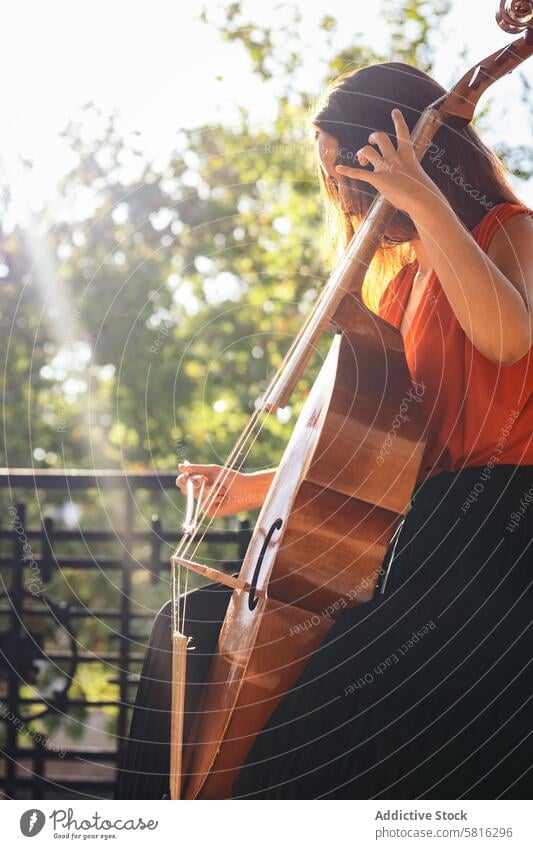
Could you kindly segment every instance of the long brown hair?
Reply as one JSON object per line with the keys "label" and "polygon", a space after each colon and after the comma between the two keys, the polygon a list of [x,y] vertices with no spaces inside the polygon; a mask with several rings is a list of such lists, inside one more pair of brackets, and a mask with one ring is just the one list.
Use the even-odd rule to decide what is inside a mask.
{"label": "long brown hair", "polygon": [[[392,108],[400,108],[411,131],[425,108],[446,93],[444,88],[424,72],[404,63],[391,62],[366,66],[340,76],[331,83],[313,105],[309,123],[315,135],[321,130],[338,140],[340,152],[337,163],[361,168],[355,153],[368,142],[368,136],[373,131],[387,132],[394,142],[395,131],[391,115]],[[492,206],[503,202],[521,203],[506,179],[504,166],[495,154],[484,145],[472,125],[458,129],[446,126],[440,129],[422,163],[424,169],[446,197],[455,212],[467,229],[472,230]],[[407,214],[398,211],[366,278],[363,294],[368,305],[376,311],[382,293],[388,281],[401,266],[414,258],[411,243],[417,234],[413,223]],[[362,181],[350,181],[352,214],[341,212],[335,190],[319,165],[321,187],[326,203],[326,227],[331,259],[336,262],[354,234],[351,215],[358,219],[363,218],[377,192],[373,187]]]}

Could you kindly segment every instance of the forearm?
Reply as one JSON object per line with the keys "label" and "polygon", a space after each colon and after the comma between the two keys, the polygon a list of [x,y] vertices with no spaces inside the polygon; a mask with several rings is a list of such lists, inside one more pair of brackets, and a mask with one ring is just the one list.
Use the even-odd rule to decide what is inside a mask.
{"label": "forearm", "polygon": [[457,217],[442,193],[435,186],[429,199],[424,192],[414,200],[409,212],[430,262],[438,277],[447,298],[460,324],[473,345],[485,356],[493,362],[508,363],[516,361],[528,351],[530,334],[530,320],[526,303],[518,290],[479,246]]}
{"label": "forearm", "polygon": [[273,468],[250,473],[247,476],[254,494],[261,499],[261,503],[266,495],[274,477],[277,469]]}
{"label": "forearm", "polygon": [[261,507],[264,501],[277,469],[268,469],[252,473],[234,472],[234,478],[230,484],[221,504],[217,504],[214,513],[220,517],[234,514],[241,511],[253,510]]}

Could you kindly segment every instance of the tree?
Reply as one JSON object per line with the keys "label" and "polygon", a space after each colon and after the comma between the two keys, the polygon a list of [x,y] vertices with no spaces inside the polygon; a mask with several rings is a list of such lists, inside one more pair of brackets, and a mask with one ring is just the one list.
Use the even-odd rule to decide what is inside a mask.
{"label": "tree", "polygon": [[[255,127],[243,106],[239,126],[199,127],[183,131],[178,148],[162,169],[143,159],[135,136],[124,138],[116,118],[89,106],[64,131],[76,164],[64,178],[56,203],[28,233],[16,227],[0,232],[3,337],[1,342],[6,363],[4,461],[6,465],[173,467],[186,456],[210,462],[225,458],[328,273],[318,238],[322,219],[312,147],[305,134],[306,114],[315,92],[293,87],[301,68],[297,7],[284,5],[269,25],[258,25],[247,13],[245,3],[211,4],[202,13],[204,24],[217,27],[222,38],[246,48],[252,73],[258,74],[278,103],[278,113],[270,128]],[[391,57],[429,69],[450,4],[446,0],[382,0],[382,12],[391,37],[387,57],[337,31],[336,20],[326,14],[320,23],[329,57],[323,68],[327,79],[351,67]],[[268,417],[267,438],[256,442],[248,466],[275,463],[288,437],[284,415]],[[531,147],[501,149],[518,176],[531,175]],[[306,393],[305,381],[288,414],[293,420]]]}

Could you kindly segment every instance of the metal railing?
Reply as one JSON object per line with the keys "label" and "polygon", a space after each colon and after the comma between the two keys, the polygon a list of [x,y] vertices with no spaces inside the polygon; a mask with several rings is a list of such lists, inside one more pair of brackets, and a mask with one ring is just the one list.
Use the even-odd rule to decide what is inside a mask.
{"label": "metal railing", "polygon": [[[122,742],[127,738],[132,707],[144,652],[131,650],[133,645],[146,645],[146,635],[137,632],[149,626],[154,614],[143,609],[131,598],[136,572],[149,572],[149,584],[156,587],[168,573],[170,552],[178,537],[179,528],[164,530],[160,518],[152,514],[146,531],[135,529],[136,494],[142,490],[156,492],[175,491],[175,473],[133,473],[114,471],[0,469],[0,494],[8,505],[8,522],[0,525],[0,723],[5,727],[0,785],[6,798],[104,798],[111,795]],[[28,509],[37,499],[41,516],[41,503],[48,493],[65,493],[69,500],[86,496],[89,489],[123,502],[124,526],[110,530],[73,528],[61,529],[50,515],[27,526]],[[78,709],[111,709],[117,716],[113,747],[56,745],[42,730],[43,719],[67,717]],[[89,575],[97,570],[109,577],[110,585],[118,598],[117,603],[93,605],[60,601],[48,590],[54,576],[67,570]],[[80,664],[103,664],[117,670],[108,682],[117,686],[117,699],[96,698],[73,692]],[[236,556],[216,565],[234,572],[244,556],[250,535],[248,522],[241,522],[236,530],[210,529],[204,537],[206,543],[229,543]],[[97,649],[80,650],[77,630],[90,620],[108,624],[107,645],[98,645]],[[43,661],[63,671],[62,682],[44,692],[34,682]],[[97,557],[92,550],[99,544],[119,547],[116,553]],[[43,634],[53,628],[55,648],[45,647]],[[134,552],[140,545],[145,555],[140,558]],[[71,549],[67,554],[59,550],[66,545]]]}

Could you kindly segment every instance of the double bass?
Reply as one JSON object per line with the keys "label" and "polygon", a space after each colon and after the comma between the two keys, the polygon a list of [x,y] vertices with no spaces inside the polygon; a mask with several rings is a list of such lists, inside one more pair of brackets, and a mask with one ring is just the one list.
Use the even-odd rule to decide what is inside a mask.
{"label": "double bass", "polygon": [[[396,211],[379,193],[304,323],[205,499],[201,493],[195,504],[191,481],[182,536],[172,556],[172,699],[170,765],[171,799],[230,799],[232,785],[244,763],[254,741],[287,691],[292,687],[333,624],[336,614],[348,606],[364,603],[373,597],[380,568],[394,533],[408,508],[424,452],[425,421],[421,412],[420,388],[411,381],[400,332],[367,308],[362,301],[362,285],[369,266]],[[230,469],[241,466],[265,416],[287,405],[321,338],[332,333],[330,349],[306,399],[261,510],[238,576],[233,576],[197,562],[195,553],[202,539],[198,531]],[[514,69],[533,53],[533,0],[502,0],[496,17],[503,30],[522,35],[469,70],[447,94],[424,109],[410,137],[420,161],[441,126],[464,127],[472,120],[478,100],[491,84]],[[190,570],[233,590],[203,693],[187,739],[183,737],[184,696],[188,641],[181,628],[180,595],[183,574]],[[395,418],[408,406],[400,427],[394,428]]]}

